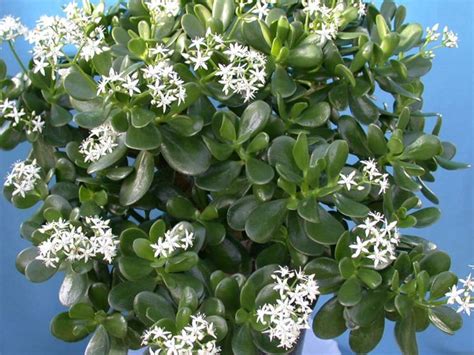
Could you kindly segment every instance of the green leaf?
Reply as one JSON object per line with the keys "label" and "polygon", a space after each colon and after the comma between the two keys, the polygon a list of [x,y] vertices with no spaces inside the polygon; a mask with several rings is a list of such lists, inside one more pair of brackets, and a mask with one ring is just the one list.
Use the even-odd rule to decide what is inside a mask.
{"label": "green leaf", "polygon": [[90,129],[97,127],[104,123],[106,121],[107,117],[102,111],[93,111],[89,112],[85,111],[87,112],[79,112],[74,115],[74,120],[80,127]]}
{"label": "green leaf", "polygon": [[283,98],[287,98],[291,96],[295,93],[297,89],[297,85],[289,75],[286,69],[280,65],[277,65],[275,70],[272,76],[272,83],[271,81],[272,89],[272,94],[275,96],[279,95]]}
{"label": "green leaf", "polygon": [[78,274],[71,270],[67,270],[59,292],[59,299],[62,305],[69,307],[78,302],[85,294],[88,287],[88,278],[86,274]]}
{"label": "green leaf", "polygon": [[348,157],[349,152],[349,148],[346,141],[340,140],[336,140],[330,144],[327,150],[327,173],[329,181],[334,182],[339,178],[339,175],[342,169],[345,165]]}
{"label": "green leaf", "polygon": [[335,74],[341,79],[343,79],[347,81],[352,87],[356,87],[356,82],[354,76],[352,72],[348,67],[343,64],[337,64],[335,68]]}
{"label": "green leaf", "polygon": [[345,229],[339,221],[329,213],[321,207],[319,207],[319,215],[320,221],[316,223],[305,221],[305,230],[308,236],[313,240],[319,243],[326,245],[335,245],[343,232],[344,234]]}
{"label": "green leaf", "polygon": [[107,311],[109,309],[108,298],[107,300],[109,289],[104,283],[98,283],[91,284],[87,292],[88,297],[91,302],[96,309]]}
{"label": "green leaf", "polygon": [[353,322],[362,327],[366,327],[373,323],[378,317],[383,315],[383,313],[386,295],[384,291],[369,291],[371,292],[364,293],[360,302],[353,307],[346,309],[346,317],[348,321]]}
{"label": "green leaf", "polygon": [[176,218],[183,219],[192,219],[196,216],[197,210],[191,202],[187,199],[181,196],[175,196],[167,201],[166,205],[166,209],[168,213],[172,216]]}
{"label": "green leaf", "polygon": [[370,210],[367,206],[361,203],[355,201],[341,194],[334,194],[335,204],[338,210],[343,214],[347,216],[357,218],[361,218],[366,217]]}
{"label": "green leaf", "polygon": [[97,97],[97,90],[95,82],[90,77],[86,75],[82,72],[74,70],[67,75],[64,80],[64,87],[67,93],[74,98],[78,100],[85,101],[91,100]]}
{"label": "green leaf", "polygon": [[384,317],[380,315],[375,322],[368,327],[361,327],[350,332],[349,341],[350,346],[352,351],[359,353],[368,353],[374,349],[383,337],[384,329]]}
{"label": "green leaf", "polygon": [[315,68],[322,64],[323,58],[323,53],[320,47],[314,44],[303,44],[293,49],[291,49],[287,60],[289,65],[293,67],[298,68],[306,69]]}
{"label": "green leaf", "polygon": [[67,342],[75,342],[80,340],[86,337],[90,332],[85,328],[83,320],[71,319],[67,311],[59,314],[53,318],[50,324],[50,329],[52,334],[57,338]]}
{"label": "green leaf", "polygon": [[142,238],[138,238],[133,241],[133,249],[137,256],[141,258],[146,260],[153,261],[155,260],[154,253],[153,249],[151,248],[151,244],[150,240]]}
{"label": "green leaf", "polygon": [[262,268],[258,269],[253,273],[249,277],[243,286],[240,293],[240,301],[241,307],[249,311],[254,310],[256,297],[259,291],[264,287],[269,284],[273,283],[273,279],[271,277],[274,271],[278,269],[278,265],[269,265]]}
{"label": "green leaf", "polygon": [[428,312],[431,323],[444,332],[451,335],[453,334],[462,327],[463,321],[461,315],[453,309],[448,306],[439,306],[434,308],[430,308]]}
{"label": "green leaf", "polygon": [[307,264],[304,269],[305,273],[309,274],[313,274],[318,283],[320,290],[321,294],[326,294],[331,293],[339,289],[340,284],[344,281],[340,274],[337,262],[333,259],[326,257],[320,257],[315,259],[314,259]]}
{"label": "green leaf", "polygon": [[305,199],[298,202],[297,211],[298,215],[303,219],[309,222],[318,223],[320,222],[319,213],[319,205],[317,199],[313,197],[310,197]]}
{"label": "green leaf", "polygon": [[17,270],[23,274],[25,274],[25,270],[27,266],[31,261],[35,260],[38,255],[39,255],[39,251],[37,247],[35,246],[31,246],[25,249],[24,249],[17,255],[15,263]]}
{"label": "green leaf", "polygon": [[139,293],[143,291],[152,291],[156,284],[155,278],[146,278],[138,281],[126,281],[118,284],[112,288],[108,296],[108,301],[111,307],[118,311],[129,311],[133,309],[133,304],[135,296]]}
{"label": "green leaf", "polygon": [[230,311],[234,311],[239,308],[240,302],[239,298],[240,290],[239,286],[237,282],[234,278],[230,277],[226,277],[218,283],[214,291],[214,295],[224,303],[226,310]]}
{"label": "green leaf", "polygon": [[245,225],[246,221],[258,205],[258,201],[256,197],[252,195],[248,195],[234,202],[229,208],[227,212],[227,222],[230,227],[235,230],[241,231],[245,231]]}
{"label": "green leaf", "polygon": [[374,124],[370,124],[368,128],[367,135],[367,140],[369,149],[376,155],[382,155],[387,153],[387,144],[386,140],[382,131],[378,126]]}
{"label": "green leaf", "polygon": [[138,107],[133,107],[131,111],[131,120],[132,126],[136,127],[137,128],[142,128],[146,126],[154,120],[156,116],[156,114],[151,111],[144,108]]}
{"label": "green leaf", "polygon": [[294,160],[296,164],[301,171],[307,171],[310,159],[309,154],[307,137],[305,133],[300,133],[293,148],[292,152]]}
{"label": "green leaf", "polygon": [[255,101],[247,106],[242,114],[238,131],[238,136],[237,143],[241,144],[245,142],[253,136],[257,134],[260,130],[264,128],[268,121],[270,117],[271,113],[271,108],[266,102],[262,101]]}
{"label": "green leaf", "polygon": [[272,167],[265,162],[254,158],[249,157],[246,162],[246,172],[248,180],[253,184],[263,185],[269,183],[274,177],[274,171]]}
{"label": "green leaf", "polygon": [[[173,307],[169,301],[162,296],[158,294],[148,291],[144,291],[137,294],[134,299],[133,304],[133,309],[138,318],[147,326],[151,326],[155,322],[166,318],[171,319],[175,319],[175,311]],[[151,319],[147,317],[148,310],[150,310],[151,308],[154,319]]]}
{"label": "green leaf", "polygon": [[312,328],[315,335],[321,339],[332,339],[337,337],[345,332],[347,328],[345,320],[343,314],[344,308],[338,301],[336,297],[334,297],[326,302],[317,313],[314,319]]}
{"label": "green leaf", "polygon": [[242,26],[242,33],[246,43],[252,47],[262,52],[266,53],[270,53],[271,41],[269,37],[269,31],[267,26],[260,20],[256,20],[251,22],[243,21]]}
{"label": "green leaf", "polygon": [[453,170],[466,169],[471,167],[471,165],[469,164],[454,161],[446,159],[440,156],[436,156],[435,158],[438,165],[447,170]]}
{"label": "green leaf", "polygon": [[[118,265],[120,271],[127,280],[134,281],[142,279],[148,276],[154,270],[150,265],[150,261],[146,260],[132,256],[123,256],[118,259]],[[141,237],[135,240],[143,240]]]}
{"label": "green leaf", "polygon": [[240,174],[242,167],[242,163],[237,161],[228,161],[220,163],[211,166],[204,174],[198,176],[195,181],[197,186],[202,189],[210,191],[219,191],[223,190],[229,186]]}
{"label": "green leaf", "polygon": [[404,149],[403,153],[400,155],[399,159],[406,160],[428,160],[441,153],[442,149],[442,146],[439,138],[433,135],[422,135]]}
{"label": "green leaf", "polygon": [[441,212],[439,208],[433,207],[429,207],[416,211],[409,216],[411,216],[416,218],[416,223],[415,227],[418,228],[423,228],[429,226],[433,224],[439,220],[441,216]]}
{"label": "green leaf", "polygon": [[195,176],[203,173],[208,170],[211,162],[211,155],[202,141],[199,137],[195,136],[182,139],[174,133],[168,130],[163,129],[162,132],[163,141],[161,147],[161,151],[165,159],[171,167],[182,174]]}
{"label": "green leaf", "polygon": [[25,275],[28,280],[32,282],[37,283],[43,282],[51,278],[56,272],[58,268],[51,267],[47,267],[42,260],[33,259],[26,267],[25,270]]}
{"label": "green leaf", "polygon": [[362,289],[360,281],[355,277],[351,277],[344,282],[338,292],[337,297],[340,304],[347,307],[353,306],[360,302],[362,298]]}
{"label": "green leaf", "polygon": [[358,276],[363,283],[366,285],[370,288],[373,289],[377,288],[382,282],[382,277],[377,271],[365,268],[359,268],[357,272]]}
{"label": "green leaf", "polygon": [[72,119],[72,114],[67,110],[61,106],[60,106],[56,104],[52,104],[51,106],[50,117],[50,122],[52,126],[56,127],[60,127],[65,125],[69,123]]}
{"label": "green leaf", "polygon": [[120,313],[113,313],[113,314],[109,316],[103,321],[103,325],[110,335],[111,335],[118,338],[123,338],[126,336],[127,332],[127,322],[123,315]]}
{"label": "green leaf", "polygon": [[271,240],[275,232],[278,230],[282,223],[286,213],[286,206],[287,202],[286,199],[281,199],[263,203],[254,210],[246,222],[245,227],[245,231],[250,239],[258,243],[265,243]]}
{"label": "green leaf", "polygon": [[444,271],[435,276],[432,282],[430,289],[430,299],[438,299],[442,297],[450,290],[452,286],[457,284],[458,280],[457,276],[453,273],[449,271]]}
{"label": "green leaf", "polygon": [[212,17],[221,21],[225,31],[232,21],[234,17],[235,8],[235,4],[233,0],[222,0],[218,1],[214,1],[212,9]]}
{"label": "green leaf", "polygon": [[255,345],[254,345],[250,329],[248,325],[244,325],[239,327],[233,332],[232,343],[232,350],[233,354],[238,355],[257,355],[258,351]]}
{"label": "green leaf", "polygon": [[160,147],[162,139],[159,129],[155,125],[154,123],[150,123],[145,127],[138,128],[131,125],[128,129],[126,135],[125,142],[126,146],[132,149],[143,150],[151,150]]}
{"label": "green leaf", "polygon": [[441,251],[436,250],[431,252],[426,255],[419,261],[421,270],[425,270],[431,275],[429,276],[434,276],[442,272],[449,270],[451,265],[451,260],[448,254]]}
{"label": "green leaf", "polygon": [[325,124],[328,120],[331,113],[331,109],[330,105],[326,102],[320,102],[315,104],[311,104],[301,115],[296,118],[296,123],[304,127],[312,128],[321,126]]}
{"label": "green leaf", "polygon": [[189,38],[193,39],[197,37],[204,37],[205,35],[205,29],[197,17],[191,14],[186,14],[182,16],[181,21],[181,25],[184,31],[185,31]]}
{"label": "green leaf", "polygon": [[154,158],[152,154],[147,151],[141,151],[138,156],[135,162],[135,172],[128,177],[123,183],[120,192],[120,203],[125,206],[131,205],[140,200],[148,191],[153,181],[154,173]]}
{"label": "green leaf", "polygon": [[187,251],[189,252],[184,252],[176,256],[169,258],[166,263],[165,267],[165,271],[169,273],[173,273],[187,271],[196,266],[199,260],[198,256],[195,252]]}
{"label": "green leaf", "polygon": [[102,325],[99,325],[94,334],[90,340],[85,350],[85,355],[106,355],[109,353],[110,345],[110,341],[108,333]]}
{"label": "green leaf", "polygon": [[403,318],[395,323],[395,336],[399,347],[403,354],[412,355],[418,355],[418,348],[416,338],[416,331],[414,318],[411,312],[407,317]]}
{"label": "green leaf", "polygon": [[94,308],[90,305],[85,303],[77,303],[73,305],[72,305],[70,309],[69,310],[69,315],[72,319],[76,319],[89,320],[94,318],[95,312]]}
{"label": "green leaf", "polygon": [[423,34],[423,29],[421,25],[414,23],[406,25],[400,33],[400,41],[398,47],[398,52],[405,52],[416,46],[421,43],[421,41]]}
{"label": "green leaf", "polygon": [[380,113],[377,107],[370,98],[366,95],[359,97],[355,97],[351,94],[349,97],[349,103],[351,111],[355,118],[363,124],[370,124],[375,122],[379,117]]}
{"label": "green leaf", "polygon": [[299,252],[306,255],[313,256],[318,256],[323,254],[325,250],[324,246],[311,240],[306,234],[304,228],[304,220],[298,217],[298,215],[293,212],[288,215],[288,219],[287,223],[288,229],[289,242],[293,248],[294,248]]}

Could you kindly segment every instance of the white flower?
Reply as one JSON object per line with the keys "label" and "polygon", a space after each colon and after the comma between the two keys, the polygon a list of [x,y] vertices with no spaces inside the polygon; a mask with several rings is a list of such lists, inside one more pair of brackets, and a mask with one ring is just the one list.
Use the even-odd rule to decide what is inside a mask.
{"label": "white flower", "polygon": [[464,288],[469,291],[473,291],[474,289],[474,280],[471,276],[471,272],[466,278],[467,279],[461,279],[459,280],[463,285]]}
{"label": "white flower", "polygon": [[94,217],[86,217],[84,223],[84,228],[81,226],[76,226],[65,220],[61,219],[47,223],[38,230],[47,236],[46,240],[39,244],[39,254],[36,259],[41,260],[49,267],[57,267],[61,260],[65,259],[73,262],[78,261],[82,261],[86,262],[92,258],[98,258],[111,263],[117,253],[118,239],[112,232],[111,228],[107,225],[110,223],[96,216]]}
{"label": "white flower", "polygon": [[159,18],[164,15],[167,16],[172,16],[174,17],[178,15],[180,11],[180,0],[145,0],[144,3],[150,13],[152,19],[155,23],[158,22]]}
{"label": "white flower", "polygon": [[448,48],[458,48],[458,35],[452,31],[447,28],[449,27],[445,26],[443,30],[442,45]]}
{"label": "white flower", "polygon": [[14,41],[17,37],[22,36],[26,34],[28,30],[21,22],[19,18],[16,18],[12,16],[8,15],[0,19],[0,43],[3,41]]}
{"label": "white flower", "polygon": [[207,321],[203,315],[199,313],[191,316],[191,323],[184,327],[178,334],[174,334],[156,325],[145,331],[142,337],[142,345],[146,345],[150,346],[150,354],[165,354],[188,355],[200,354],[205,355],[210,355],[219,354],[220,349],[217,345],[216,340],[215,328],[213,324]]}
{"label": "white flower", "polygon": [[426,29],[426,42],[432,42],[437,41],[440,37],[440,33],[438,33],[439,25],[438,23],[429,28],[428,26]]}
{"label": "white flower", "polygon": [[279,347],[289,349],[293,347],[298,339],[302,331],[309,328],[309,324],[308,320],[312,311],[311,307],[319,292],[319,288],[314,278],[314,275],[307,275],[301,270],[298,271],[290,270],[286,267],[280,267],[280,269],[274,272],[272,276],[275,283],[274,289],[278,292],[279,296],[275,304],[265,304],[256,310],[256,318],[258,322],[269,327],[263,332],[269,335],[270,340],[278,339],[279,343]]}
{"label": "white flower", "polygon": [[177,250],[185,250],[193,245],[194,238],[194,234],[187,229],[184,223],[179,223],[172,229],[167,231],[163,237],[158,238],[157,242],[151,245],[152,249],[156,252],[154,254],[156,258],[162,256],[164,257],[168,257]]}
{"label": "white flower", "polygon": [[214,52],[224,49],[224,43],[221,35],[215,34],[209,29],[208,29],[205,37],[197,37],[191,40],[191,44],[189,45],[186,53],[182,53],[183,58],[185,58],[185,63],[192,65],[195,71],[201,68],[208,70],[208,62],[211,58]]}
{"label": "white flower", "polygon": [[4,185],[6,186],[10,186],[14,188],[12,193],[13,197],[18,195],[24,198],[28,192],[34,190],[37,181],[41,179],[40,173],[41,169],[37,164],[36,159],[35,159],[30,162],[24,161],[19,161],[13,164],[12,168],[10,172],[6,177]]}
{"label": "white flower", "polygon": [[448,297],[447,304],[462,303],[461,296],[464,292],[464,289],[458,289],[456,285],[453,285],[451,288],[450,292],[446,293],[446,297]]}
{"label": "white flower", "polygon": [[375,268],[381,268],[385,267],[387,263],[396,259],[396,248],[400,240],[400,235],[397,226],[397,222],[395,221],[389,223],[384,216],[378,213],[370,212],[368,217],[361,223],[354,228],[364,230],[364,237],[357,236],[356,242],[348,246],[355,251],[353,251],[352,258],[366,258],[372,260],[373,264]]}
{"label": "white flower", "polygon": [[359,162],[364,166],[362,171],[365,180],[369,183],[373,185],[378,185],[379,189],[379,194],[384,194],[390,185],[388,179],[388,174],[384,174],[380,172],[377,166],[377,162],[372,158],[368,160],[363,160]]}
{"label": "white flower", "polygon": [[186,90],[184,86],[184,82],[174,70],[172,66],[164,61],[161,61],[154,65],[149,65],[142,69],[144,78],[146,79],[148,84],[147,86],[150,92],[152,98],[151,103],[165,112],[169,106],[175,102],[179,104],[185,100],[186,96]]}
{"label": "white flower", "polygon": [[350,191],[352,186],[356,186],[358,185],[356,181],[354,179],[356,172],[355,170],[348,175],[340,174],[340,179],[338,182],[339,185],[341,185],[345,186],[348,191]]}
{"label": "white flower", "polygon": [[458,313],[465,312],[469,317],[471,313],[471,308],[474,308],[474,303],[471,303],[471,295],[467,295],[458,303],[459,305],[457,312]]}
{"label": "white flower", "polygon": [[349,246],[349,248],[354,249],[354,251],[352,255],[352,258],[356,258],[362,253],[369,253],[369,251],[366,247],[369,243],[370,242],[366,240],[362,240],[359,236],[357,236],[356,241],[356,243]]}
{"label": "white flower", "polygon": [[98,160],[102,157],[112,152],[117,145],[117,140],[119,133],[114,130],[110,122],[106,122],[100,126],[92,129],[88,137],[82,141],[79,148],[79,152],[84,155],[85,162],[94,162]]}
{"label": "white flower", "polygon": [[266,58],[262,53],[238,43],[231,43],[223,53],[228,57],[229,64],[219,64],[216,76],[220,78],[219,83],[223,85],[223,90],[226,95],[230,93],[236,93],[242,95],[245,102],[252,100],[257,92],[266,84],[266,75],[265,71],[266,65]]}
{"label": "white flower", "polygon": [[138,94],[140,93],[140,89],[138,87],[139,81],[138,76],[138,72],[136,72],[132,74],[125,77],[125,82],[121,84],[123,88],[127,91],[129,96],[133,96],[135,92],[136,93]]}

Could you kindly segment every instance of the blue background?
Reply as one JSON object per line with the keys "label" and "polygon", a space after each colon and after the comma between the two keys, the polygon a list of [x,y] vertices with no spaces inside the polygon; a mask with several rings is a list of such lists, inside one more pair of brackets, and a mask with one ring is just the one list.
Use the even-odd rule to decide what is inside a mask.
{"label": "blue background", "polygon": [[[396,2],[406,5],[408,9],[408,21],[415,21],[426,27],[439,22],[442,27],[446,24],[460,35],[460,49],[442,49],[437,51],[433,69],[425,78],[425,111],[440,112],[445,117],[441,137],[458,145],[457,161],[473,162],[473,94],[474,90],[473,59],[473,40],[474,24],[472,20],[474,5],[472,0],[405,0]],[[16,254],[29,244],[18,236],[19,225],[31,212],[16,210],[0,197],[0,355],[49,354],[83,354],[85,343],[67,344],[54,338],[49,332],[49,321],[56,314],[64,310],[59,302],[57,294],[61,280],[61,274],[44,284],[31,284],[14,267]],[[441,170],[436,173],[437,181],[432,187],[441,200],[440,206],[443,211],[442,219],[435,225],[415,232],[432,240],[452,256],[454,271],[464,277],[469,271],[467,264],[474,264],[473,195],[473,168],[464,171],[452,172]],[[465,354],[474,352],[474,319],[465,318],[464,328],[452,337],[445,335],[433,327],[417,336],[421,354]],[[0,17],[10,14],[21,17],[22,21],[31,28],[42,14],[52,15],[60,13],[60,7],[67,1],[57,0],[0,0]],[[13,162],[26,156],[28,149],[26,144],[12,152],[0,152],[0,176],[5,175]],[[387,322],[384,339],[373,353],[378,354],[399,353],[393,338],[393,326]],[[8,62],[10,75],[16,73],[20,69],[4,44],[0,50],[0,57]],[[315,354],[312,335],[308,333],[304,349],[304,354]],[[349,353],[347,334],[337,339],[342,353]],[[26,58],[29,46],[20,40],[17,45],[22,58]]]}

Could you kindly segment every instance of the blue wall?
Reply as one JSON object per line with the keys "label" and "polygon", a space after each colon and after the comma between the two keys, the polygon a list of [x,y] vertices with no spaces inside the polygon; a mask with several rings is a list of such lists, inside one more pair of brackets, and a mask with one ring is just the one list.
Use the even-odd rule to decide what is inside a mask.
{"label": "blue wall", "polygon": [[[18,236],[19,224],[31,213],[17,210],[0,198],[0,317],[0,355],[41,355],[82,354],[85,344],[66,344],[57,340],[49,334],[49,320],[64,308],[59,303],[57,294],[60,284],[60,277],[56,277],[44,284],[31,284],[14,269],[15,255],[29,244]],[[460,35],[460,48],[452,50],[443,49],[437,52],[433,70],[426,78],[425,110],[441,112],[444,116],[443,139],[455,142],[458,147],[457,161],[473,162],[473,124],[474,112],[472,100],[474,91],[473,60],[473,38],[474,26],[472,20],[474,5],[473,0],[398,0],[408,7],[408,20],[419,22],[425,27],[438,22],[443,26],[447,24]],[[474,175],[472,169],[459,172],[439,171],[436,175],[438,182],[432,187],[440,198],[443,217],[436,225],[416,232],[431,239],[452,256],[454,270],[462,276],[469,272],[467,264],[474,264],[473,187]],[[433,328],[419,335],[420,354],[474,353],[474,320],[465,318],[465,327],[455,335],[450,337]],[[41,14],[55,15],[66,1],[58,0],[0,0],[0,17],[9,14],[19,16],[30,28]],[[0,176],[5,175],[14,161],[25,157],[29,147],[25,145],[13,152],[0,152]],[[374,353],[379,354],[399,353],[392,335],[393,327],[387,326],[385,338]],[[11,73],[16,73],[19,68],[4,45],[0,50],[0,56],[7,61]],[[343,336],[338,340],[342,353],[350,353],[347,343],[347,337]],[[307,335],[304,354],[316,354],[311,349],[311,336]],[[28,45],[20,40],[19,46],[22,57],[27,57]]]}

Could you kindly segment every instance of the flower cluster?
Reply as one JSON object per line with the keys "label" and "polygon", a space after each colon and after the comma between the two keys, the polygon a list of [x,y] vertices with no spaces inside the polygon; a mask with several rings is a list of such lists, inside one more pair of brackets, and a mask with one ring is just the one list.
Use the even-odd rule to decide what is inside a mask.
{"label": "flower cluster", "polygon": [[36,158],[30,162],[20,161],[14,163],[10,172],[7,176],[4,185],[8,187],[9,186],[14,188],[12,193],[13,197],[18,195],[24,198],[28,192],[34,190],[36,184],[41,178],[40,174],[41,168],[37,165]]}
{"label": "flower cluster", "polygon": [[348,1],[342,0],[332,1],[329,7],[324,0],[302,0],[303,10],[311,20],[309,26],[312,31],[319,36],[321,45],[327,41],[335,39],[342,22],[342,14],[346,9],[349,6],[356,8],[359,16],[364,16],[366,12],[366,8],[364,2],[361,0],[352,0]]}
{"label": "flower cluster", "polygon": [[219,353],[220,349],[217,345],[214,325],[206,320],[203,314],[191,315],[191,323],[182,329],[180,333],[176,335],[161,327],[155,325],[144,333],[142,337],[142,344],[150,346],[150,354],[154,355],[163,354],[177,354],[184,355],[203,354],[210,355]]}
{"label": "flower cluster", "polygon": [[165,112],[170,105],[176,102],[180,104],[186,99],[186,90],[184,86],[184,82],[170,64],[165,61],[160,61],[155,64],[146,66],[143,70],[143,77],[147,80],[149,92],[152,98],[151,103]]}
{"label": "flower cluster", "polygon": [[26,34],[28,30],[21,22],[19,18],[16,18],[12,16],[8,15],[0,19],[0,43],[3,41],[14,41],[18,37],[22,36]]}
{"label": "flower cluster", "polygon": [[172,229],[167,231],[163,237],[158,238],[157,242],[150,245],[154,251],[155,257],[163,256],[164,257],[168,257],[177,250],[185,250],[193,245],[194,233],[190,232],[183,223],[179,223]]}
{"label": "flower cluster", "polygon": [[128,74],[115,72],[114,68],[110,68],[108,75],[103,75],[98,85],[97,93],[100,94],[112,95],[113,93],[118,92],[124,93],[132,96],[135,94],[139,94],[140,90],[138,86],[139,82],[138,76],[138,72],[130,73]]}
{"label": "flower cluster", "polygon": [[383,268],[392,261],[396,259],[396,247],[398,246],[400,239],[400,235],[397,227],[397,222],[388,222],[384,215],[378,213],[370,212],[368,217],[364,221],[363,223],[356,226],[355,229],[360,229],[364,231],[364,236],[356,236],[356,242],[349,246],[353,251],[352,258],[358,258],[360,257],[369,259],[373,262],[373,266],[377,269]]}
{"label": "flower cluster", "polygon": [[361,163],[363,166],[362,173],[362,177],[356,182],[356,176],[357,170],[353,170],[349,175],[340,174],[338,184],[344,186],[349,192],[353,186],[360,190],[364,188],[361,184],[366,184],[366,183],[380,187],[379,188],[379,194],[385,193],[389,186],[388,174],[380,172],[374,159],[367,160],[362,160]]}
{"label": "flower cluster", "polygon": [[219,64],[216,76],[220,78],[219,83],[223,85],[223,91],[227,96],[229,92],[239,94],[243,97],[245,102],[252,100],[259,89],[265,85],[266,81],[266,57],[260,52],[238,43],[230,43],[228,47],[224,52],[228,59],[228,64]]}
{"label": "flower cluster", "polygon": [[178,15],[181,9],[179,0],[146,0],[144,3],[148,10],[153,21],[156,23],[161,16],[172,16],[174,17]]}
{"label": "flower cluster", "polygon": [[288,267],[281,267],[271,276],[275,282],[274,290],[278,292],[279,296],[275,304],[265,304],[257,310],[257,322],[269,327],[269,328],[263,332],[268,334],[272,341],[275,337],[279,342],[279,347],[289,349],[293,347],[298,339],[302,331],[309,328],[308,320],[312,312],[312,304],[316,299],[319,294],[319,288],[314,278],[314,275],[306,275],[303,271],[289,270]]}
{"label": "flower cluster", "polygon": [[79,152],[84,155],[84,162],[94,162],[98,160],[102,157],[112,152],[117,145],[117,140],[119,133],[114,130],[110,122],[107,122],[91,130],[89,136],[80,143]]}
{"label": "flower cluster", "polygon": [[[447,26],[444,27],[442,33],[439,32],[440,25],[438,23],[430,27],[426,27],[426,34],[425,41],[422,47],[422,53],[425,57],[433,59],[435,57],[434,50],[440,47],[451,48],[458,48],[458,35],[454,32],[450,30]],[[432,48],[428,49],[427,47],[430,43],[437,42],[441,37],[441,44]]]}
{"label": "flower cluster", "polygon": [[[254,16],[260,20],[263,20],[268,14],[273,5],[278,2],[275,0],[236,0],[238,6],[241,12],[246,12],[246,13]],[[247,7],[247,12],[246,10]]]}
{"label": "flower cluster", "polygon": [[45,123],[44,119],[34,111],[29,114],[26,113],[23,108],[18,109],[18,102],[15,100],[9,100],[8,98],[1,102],[0,103],[0,114],[3,118],[11,120],[13,127],[22,127],[27,134],[38,133],[42,133]]}
{"label": "flower cluster", "polygon": [[78,261],[82,261],[86,262],[92,258],[100,256],[102,260],[111,263],[117,252],[118,238],[113,234],[108,221],[96,216],[97,217],[86,217],[82,226],[75,226],[71,222],[61,219],[47,223],[40,228],[39,232],[47,235],[49,237],[38,246],[39,250],[38,260],[42,260],[47,267],[56,267],[61,261],[65,259],[73,262]]}
{"label": "flower cluster", "polygon": [[457,312],[459,313],[464,312],[470,316],[472,307],[474,309],[474,301],[472,301],[474,294],[474,280],[470,274],[464,279],[458,280],[463,284],[459,289],[457,285],[453,285],[450,291],[446,293],[446,297],[448,297],[447,304],[456,304],[458,307]]}
{"label": "flower cluster", "polygon": [[53,16],[43,16],[38,20],[34,29],[27,34],[28,41],[33,44],[33,52],[34,72],[39,72],[45,76],[45,69],[49,67],[55,68],[62,58],[68,57],[64,51],[66,46],[71,45],[76,48],[78,57],[87,61],[91,59],[96,55],[110,49],[105,43],[105,28],[98,25],[103,15],[103,11],[95,11],[89,15],[73,1],[64,8],[65,17]]}
{"label": "flower cluster", "polygon": [[201,68],[208,70],[208,62],[211,58],[214,52],[217,51],[223,50],[225,46],[223,39],[221,35],[215,34],[209,29],[206,33],[206,37],[198,37],[192,40],[190,45],[188,47],[187,53],[182,53],[183,58],[185,58],[185,62],[190,65],[192,65],[195,71]]}

